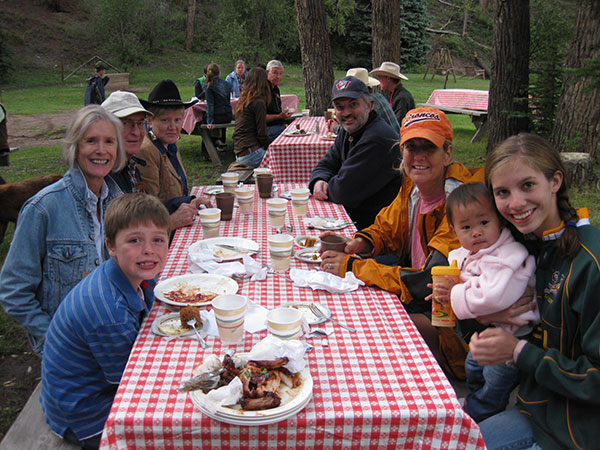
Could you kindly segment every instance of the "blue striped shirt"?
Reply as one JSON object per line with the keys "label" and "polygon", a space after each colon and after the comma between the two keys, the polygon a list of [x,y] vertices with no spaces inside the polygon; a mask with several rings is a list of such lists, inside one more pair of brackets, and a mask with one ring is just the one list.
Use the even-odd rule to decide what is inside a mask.
{"label": "blue striped shirt", "polygon": [[52,430],[61,436],[69,427],[80,441],[101,433],[111,408],[112,402],[142,321],[151,308],[153,300],[152,281],[142,283],[145,299],[141,298],[138,292],[127,279],[112,257],[85,278],[68,294],[60,305],[48,328],[42,362],[42,389],[40,399],[46,419]]}

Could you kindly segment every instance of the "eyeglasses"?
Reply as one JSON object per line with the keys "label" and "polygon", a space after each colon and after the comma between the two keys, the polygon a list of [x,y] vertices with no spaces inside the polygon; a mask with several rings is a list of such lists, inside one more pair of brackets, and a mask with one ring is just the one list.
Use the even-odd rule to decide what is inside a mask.
{"label": "eyeglasses", "polygon": [[133,131],[134,128],[143,129],[145,126],[145,120],[138,121],[128,120],[124,120],[126,121],[122,121],[123,126],[126,131]]}

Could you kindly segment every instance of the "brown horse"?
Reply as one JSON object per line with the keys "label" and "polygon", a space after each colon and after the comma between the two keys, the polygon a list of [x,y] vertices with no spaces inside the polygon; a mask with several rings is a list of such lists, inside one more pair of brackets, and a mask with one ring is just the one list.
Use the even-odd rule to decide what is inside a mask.
{"label": "brown horse", "polygon": [[63,176],[54,174],[32,178],[21,182],[0,184],[0,243],[3,241],[8,222],[13,222],[16,224],[19,212],[23,204],[40,190],[45,187],[59,180]]}

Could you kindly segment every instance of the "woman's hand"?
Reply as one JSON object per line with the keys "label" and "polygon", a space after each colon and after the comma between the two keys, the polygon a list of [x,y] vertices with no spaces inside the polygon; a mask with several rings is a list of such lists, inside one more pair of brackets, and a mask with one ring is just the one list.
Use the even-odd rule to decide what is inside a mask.
{"label": "woman's hand", "polygon": [[343,259],[347,256],[346,253],[339,252],[332,250],[326,250],[321,256],[322,261],[319,268],[323,271],[338,275],[340,274],[340,270]]}
{"label": "woman's hand", "polygon": [[469,346],[473,358],[481,365],[497,365],[513,359],[513,353],[518,341],[516,337],[500,328],[488,328],[479,333],[475,333],[471,338]]}
{"label": "woman's hand", "polygon": [[175,212],[170,215],[171,221],[171,228],[174,229],[180,228],[186,226],[192,225],[197,214],[197,208],[190,203],[182,203],[179,207]]}
{"label": "woman's hand", "polygon": [[372,244],[366,239],[362,237],[357,237],[348,241],[345,248],[345,252],[348,254],[353,254],[357,253],[359,254],[370,253],[373,248]]}
{"label": "woman's hand", "polygon": [[279,114],[279,118],[282,119],[286,119],[290,117],[292,113],[291,112],[287,107],[286,109],[282,110],[283,111]]}
{"label": "woman's hand", "polygon": [[206,125],[207,129],[211,130],[214,129],[214,124],[208,124]]}
{"label": "woman's hand", "polygon": [[314,197],[318,200],[327,200],[328,198],[328,183],[323,180],[318,180],[315,184],[313,188],[313,193]]}
{"label": "woman's hand", "polygon": [[528,288],[520,299],[509,307],[501,311],[494,313],[477,317],[477,321],[484,324],[495,323],[499,323],[520,326],[527,325],[529,322],[520,318],[520,316],[536,308],[536,300],[533,294],[533,288]]}

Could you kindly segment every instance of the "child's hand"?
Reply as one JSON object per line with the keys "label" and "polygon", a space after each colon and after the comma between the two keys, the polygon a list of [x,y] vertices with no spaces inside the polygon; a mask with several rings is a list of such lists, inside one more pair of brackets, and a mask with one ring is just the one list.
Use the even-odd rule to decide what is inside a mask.
{"label": "child's hand", "polygon": [[433,290],[432,294],[425,299],[427,300],[433,298],[435,292],[435,297],[441,301],[450,301],[450,294],[452,289],[454,285],[459,284],[454,278],[449,276],[445,276],[445,281],[439,282],[435,284],[435,288],[433,288],[433,284],[428,284],[427,286],[432,288]]}

